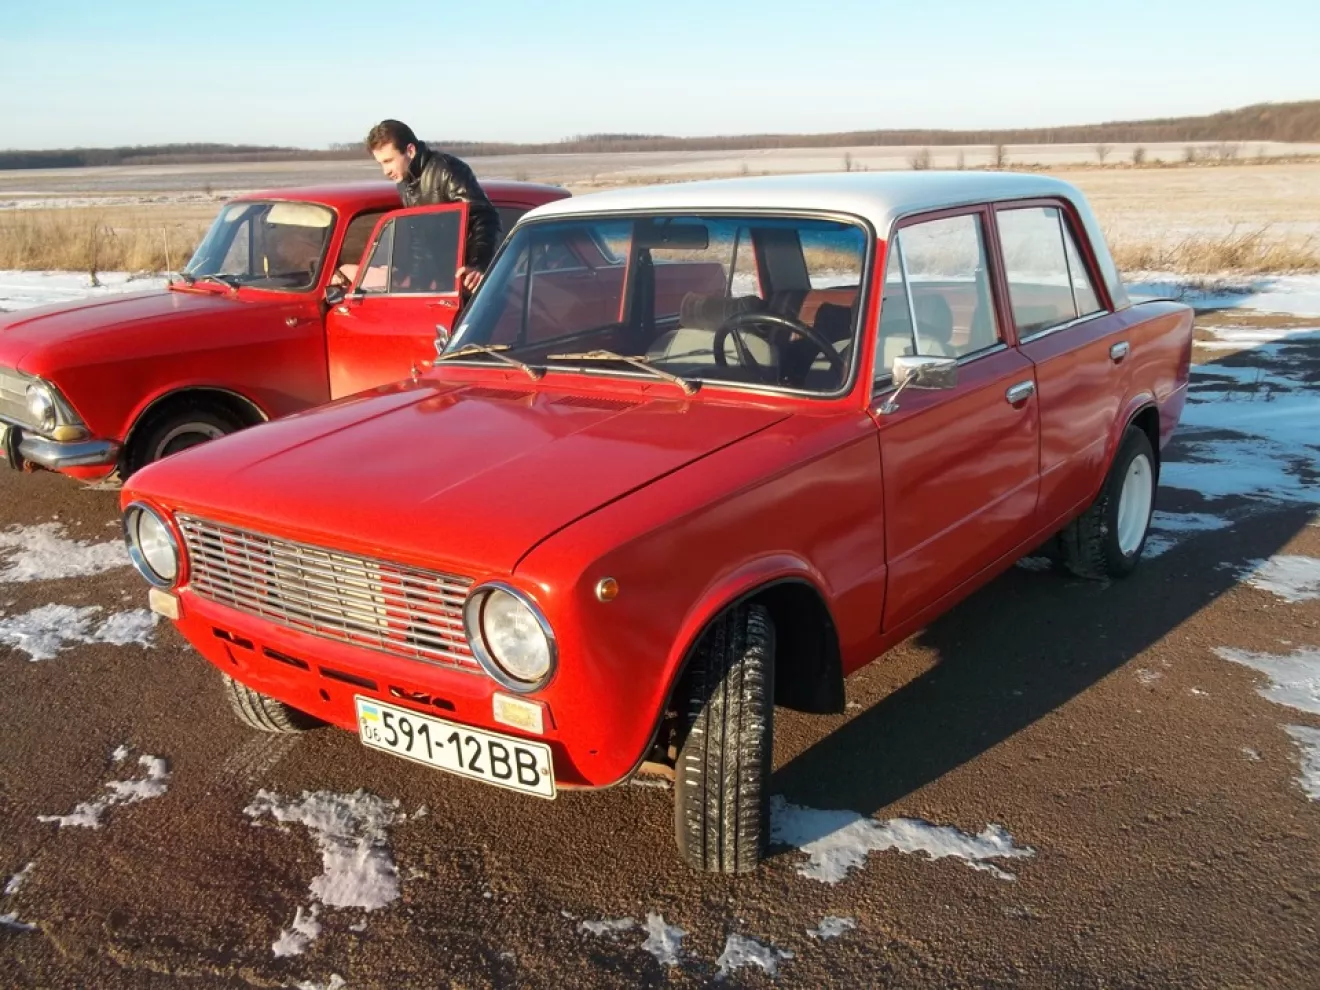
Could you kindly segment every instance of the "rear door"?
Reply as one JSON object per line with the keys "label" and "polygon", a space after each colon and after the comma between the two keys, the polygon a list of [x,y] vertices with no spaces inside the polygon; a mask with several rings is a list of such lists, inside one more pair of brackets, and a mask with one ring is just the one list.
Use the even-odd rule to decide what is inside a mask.
{"label": "rear door", "polygon": [[[904,221],[890,243],[877,344],[871,414],[878,426],[882,468],[888,575],[884,629],[892,629],[918,615],[1029,537],[1039,489],[1039,421],[1032,364],[1013,347],[993,290],[988,207],[914,217]],[[904,389],[892,411],[882,409],[894,391],[891,372],[895,356],[912,353],[956,359],[957,386],[946,390]]]}
{"label": "rear door", "polygon": [[1041,415],[1041,494],[1038,525],[1060,522],[1095,497],[1107,469],[1108,443],[1127,388],[1125,381],[1132,365],[1131,352],[1138,342],[1121,332],[1127,325],[1122,315],[1112,313],[1088,250],[1077,219],[1062,201],[1046,200],[998,204],[995,214],[1013,320],[1022,353],[1035,364]]}
{"label": "rear door", "polygon": [[468,209],[464,202],[395,211],[383,217],[374,230],[347,297],[327,313],[326,328],[331,398],[336,398],[408,377],[434,359],[438,331],[450,332],[461,304],[457,271],[463,264]]}

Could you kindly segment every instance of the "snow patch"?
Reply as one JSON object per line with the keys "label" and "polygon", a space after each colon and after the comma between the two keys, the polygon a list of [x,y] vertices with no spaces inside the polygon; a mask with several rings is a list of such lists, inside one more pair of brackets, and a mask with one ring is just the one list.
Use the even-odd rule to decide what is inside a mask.
{"label": "snow patch", "polygon": [[0,583],[32,582],[90,576],[130,565],[131,561],[122,541],[91,543],[69,539],[62,535],[66,530],[61,523],[51,522],[26,527],[14,526],[0,533],[0,556],[7,558],[7,566],[0,570]]}
{"label": "snow patch", "polygon": [[1238,575],[1255,587],[1269,592],[1291,604],[1320,598],[1320,559],[1297,555],[1277,555],[1266,561],[1257,560],[1248,562],[1247,568]]}
{"label": "snow patch", "polygon": [[1176,298],[1198,309],[1230,309],[1307,317],[1320,315],[1320,275],[1266,276],[1222,276],[1207,287],[1204,279],[1163,272],[1140,272],[1125,277],[1125,288],[1134,303],[1143,299]]}
{"label": "snow patch", "polygon": [[1320,715],[1320,649],[1312,648],[1300,649],[1287,656],[1259,653],[1220,647],[1213,651],[1222,659],[1254,669],[1268,676],[1271,682],[1268,687],[1258,689],[1259,694],[1272,702],[1315,715]]}
{"label": "snow patch", "polygon": [[324,984],[320,984],[309,982],[299,982],[296,986],[296,990],[343,990],[347,985],[346,981],[337,974],[332,974],[328,983]]}
{"label": "snow patch", "polygon": [[1148,557],[1159,556],[1176,546],[1187,536],[1194,534],[1222,530],[1232,525],[1230,521],[1218,516],[1199,513],[1176,513],[1155,511],[1151,521],[1151,533],[1147,540],[1143,553]]}
{"label": "snow patch", "polygon": [[646,924],[648,936],[641,947],[656,958],[661,965],[672,966],[679,965],[681,958],[681,941],[687,933],[683,929],[666,924],[662,914],[648,913]]}
{"label": "snow patch", "polygon": [[5,896],[11,896],[18,893],[35,864],[30,862],[18,873],[13,876],[6,884],[4,891]]}
{"label": "snow patch", "polygon": [[312,905],[305,913],[301,906],[297,907],[294,921],[289,929],[284,930],[271,947],[276,958],[302,954],[306,949],[321,933],[322,927],[318,919],[319,909],[316,905]]}
{"label": "snow patch", "polygon": [[112,761],[117,764],[123,762],[130,754],[129,748],[125,745],[120,745],[111,755]]}
{"label": "snow patch", "polygon": [[98,625],[93,626],[93,617],[103,610],[98,606],[72,606],[51,604],[39,607],[21,615],[0,618],[0,644],[27,653],[31,662],[51,660],[72,645],[103,643],[120,646],[137,645],[148,649],[152,644],[152,635],[159,618],[155,613],[141,609],[112,614]]}
{"label": "snow patch", "polygon": [[86,273],[51,271],[22,271],[0,270],[0,308],[11,311],[41,306],[109,296],[146,289],[163,289],[167,281],[164,277],[140,277],[127,273],[97,272],[98,286],[92,286]]}
{"label": "snow patch", "polygon": [[1240,751],[1247,759],[1253,762],[1259,762],[1261,758],[1260,752],[1251,747],[1247,747],[1243,746]]}
{"label": "snow patch", "polygon": [[1320,801],[1320,729],[1291,725],[1284,728],[1301,749],[1301,774],[1297,779],[1303,790],[1312,801]]}
{"label": "snow patch", "polygon": [[853,918],[845,916],[831,916],[824,917],[816,929],[808,931],[807,935],[820,940],[828,940],[839,937],[848,932],[857,928],[857,921]]}
{"label": "snow patch", "polygon": [[579,924],[579,930],[598,936],[611,936],[631,929],[636,925],[636,921],[630,917],[616,919],[605,919],[598,922],[584,921]]}
{"label": "snow patch", "polygon": [[322,855],[323,873],[311,882],[310,891],[316,899],[327,906],[343,908],[353,907],[371,911],[383,908],[401,896],[398,875],[388,841],[387,827],[406,820],[406,816],[398,813],[398,800],[388,802],[361,790],[349,795],[326,792],[304,792],[301,799],[291,800],[262,789],[244,812],[255,820],[267,815],[281,823],[303,825],[311,832]]}
{"label": "snow patch", "polygon": [[795,958],[792,952],[764,945],[753,939],[736,934],[729,934],[725,947],[717,962],[718,967],[717,980],[727,977],[731,972],[746,966],[755,965],[772,978],[776,975],[779,961]]}
{"label": "snow patch", "polygon": [[973,868],[987,871],[1000,879],[1011,880],[1015,877],[995,866],[990,860],[1032,857],[1036,852],[1029,847],[1019,847],[1001,826],[991,824],[974,837],[952,826],[936,826],[921,820],[902,818],[879,822],[850,811],[823,811],[791,805],[780,794],[771,798],[772,840],[795,847],[809,855],[809,861],[797,868],[800,875],[828,883],[839,883],[851,870],[862,867],[869,853],[893,849],[905,853],[924,853],[932,859],[952,857],[964,860]]}
{"label": "snow patch", "polygon": [[21,932],[28,932],[36,930],[35,925],[25,923],[19,920],[16,914],[0,914],[0,928],[5,928]]}
{"label": "snow patch", "polygon": [[111,781],[104,784],[109,793],[94,801],[81,803],[67,816],[38,816],[38,821],[58,824],[60,828],[76,826],[97,829],[102,825],[101,817],[113,806],[134,803],[162,796],[167,790],[171,775],[165,760],[154,756],[142,755],[137,762],[146,772],[145,777]]}
{"label": "snow patch", "polygon": [[1153,684],[1162,678],[1162,672],[1154,671],[1144,668],[1139,668],[1136,673],[1137,679],[1144,685],[1148,686]]}
{"label": "snow patch", "polygon": [[1015,566],[1020,569],[1032,572],[1046,572],[1053,569],[1053,561],[1046,557],[1025,557],[1017,560]]}

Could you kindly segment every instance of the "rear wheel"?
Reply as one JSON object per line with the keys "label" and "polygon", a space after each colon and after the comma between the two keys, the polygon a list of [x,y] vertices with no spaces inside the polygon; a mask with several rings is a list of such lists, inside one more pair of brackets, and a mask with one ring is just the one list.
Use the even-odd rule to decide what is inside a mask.
{"label": "rear wheel", "polygon": [[1124,577],[1134,569],[1147,540],[1158,480],[1157,462],[1149,438],[1138,427],[1129,427],[1124,437],[1099,496],[1086,512],[1062,531],[1059,540],[1065,566],[1079,576],[1094,579]]}
{"label": "rear wheel", "polygon": [[761,605],[738,605],[726,611],[706,630],[684,675],[684,707],[681,713],[680,745],[675,771],[675,825],[678,850],[689,866],[704,872],[739,873],[755,870],[763,855],[768,841],[768,794],[772,757],[775,636],[769,612]]}
{"label": "rear wheel", "polygon": [[230,677],[222,673],[222,689],[238,719],[249,727],[261,731],[273,733],[296,733],[323,726],[324,722],[300,710],[255,691]]}

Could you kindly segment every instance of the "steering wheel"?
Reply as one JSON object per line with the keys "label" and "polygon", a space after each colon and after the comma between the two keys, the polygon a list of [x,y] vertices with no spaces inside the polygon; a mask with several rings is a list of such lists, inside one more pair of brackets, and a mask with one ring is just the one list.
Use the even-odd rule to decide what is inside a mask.
{"label": "steering wheel", "polygon": [[715,364],[722,368],[728,367],[723,348],[726,337],[731,335],[741,363],[766,384],[775,384],[775,379],[753,357],[743,337],[742,327],[748,324],[763,324],[782,331],[796,333],[814,345],[826,358],[831,368],[842,379],[846,373],[844,361],[827,339],[812,327],[794,318],[781,314],[749,311],[736,314],[724,321],[715,332],[712,346]]}

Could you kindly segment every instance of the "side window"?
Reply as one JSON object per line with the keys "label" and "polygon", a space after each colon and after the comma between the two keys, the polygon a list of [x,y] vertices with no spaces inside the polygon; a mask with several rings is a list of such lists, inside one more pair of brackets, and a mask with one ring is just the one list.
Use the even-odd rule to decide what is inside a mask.
{"label": "side window", "polygon": [[962,358],[997,344],[1000,340],[993,304],[981,221],[978,215],[963,215],[928,221],[901,228],[891,242],[882,303],[876,376],[890,376],[894,358],[902,354]]}
{"label": "side window", "polygon": [[1029,336],[1101,310],[1097,295],[1060,210],[1049,206],[1000,210],[997,216],[1015,322],[1020,336]]}
{"label": "side window", "polygon": [[371,233],[385,209],[361,213],[350,222],[344,236],[336,263],[336,268],[345,264],[357,265],[360,261]]}
{"label": "side window", "polygon": [[455,210],[396,216],[385,224],[373,248],[365,270],[361,275],[357,288],[367,293],[413,294],[452,294],[456,292],[456,275],[460,250],[461,213]]}

